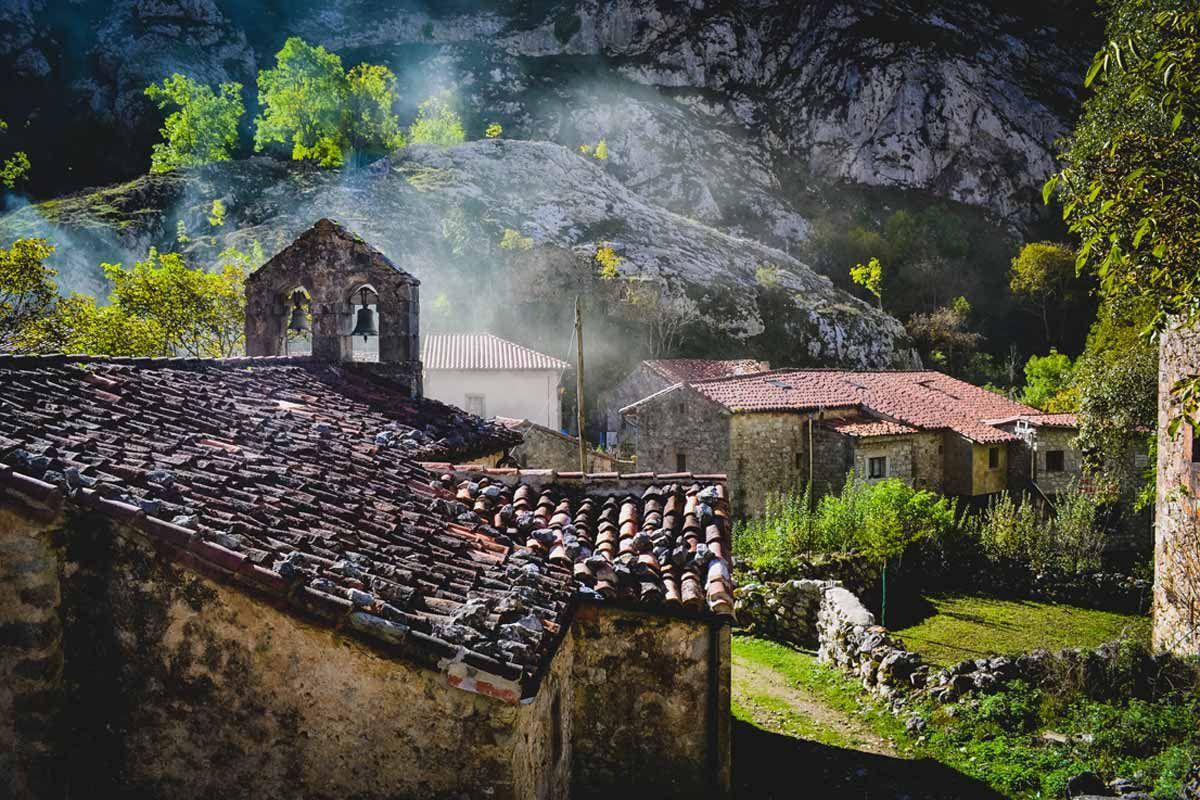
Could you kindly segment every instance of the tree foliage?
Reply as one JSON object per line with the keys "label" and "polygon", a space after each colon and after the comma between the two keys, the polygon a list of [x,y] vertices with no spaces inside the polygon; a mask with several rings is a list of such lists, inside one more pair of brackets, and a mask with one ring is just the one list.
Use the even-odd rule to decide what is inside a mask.
{"label": "tree foliage", "polygon": [[451,146],[463,143],[466,138],[461,118],[454,107],[452,95],[448,92],[443,92],[426,99],[419,105],[417,119],[409,126],[409,140],[414,144],[431,144],[443,146]]}
{"label": "tree foliage", "polygon": [[56,272],[44,263],[56,248],[44,239],[17,239],[9,249],[0,249],[0,351],[10,351],[19,347],[24,331],[46,313],[55,300],[57,289],[55,280]]}
{"label": "tree foliage", "polygon": [[[1144,297],[1149,301],[1151,329],[1161,331],[1175,317],[1190,325],[1200,319],[1200,189],[1200,11],[1177,0],[1114,0],[1108,11],[1107,44],[1095,56],[1084,82],[1095,89],[1061,155],[1064,166],[1043,188],[1047,201],[1056,191],[1069,229],[1080,238],[1077,265],[1097,275],[1105,298]],[[1185,408],[1185,415],[1194,415],[1194,408]]]}
{"label": "tree foliage", "polygon": [[1025,384],[1021,399],[1022,403],[1050,412],[1064,412],[1076,410],[1077,397],[1072,390],[1072,382],[1074,366],[1070,357],[1053,349],[1045,356],[1030,356],[1024,368]]}
{"label": "tree foliage", "polygon": [[1033,300],[1038,315],[1042,321],[1047,347],[1054,343],[1051,331],[1050,312],[1053,301],[1066,301],[1073,295],[1077,279],[1074,253],[1063,245],[1047,242],[1027,243],[1012,261],[1010,275],[1010,289],[1015,294],[1025,296]]}
{"label": "tree foliage", "polygon": [[879,308],[883,309],[882,300],[883,267],[878,257],[871,257],[866,265],[859,263],[850,269],[850,276],[852,281],[865,289],[876,298]]}
{"label": "tree foliage", "polygon": [[183,167],[193,167],[230,159],[237,147],[239,122],[245,110],[241,95],[242,85],[235,82],[221,83],[217,91],[186,76],[176,73],[158,83],[147,87],[144,92],[161,110],[173,105],[176,109],[167,116],[160,131],[163,140],[152,147],[151,172],[164,172]]}
{"label": "tree foliage", "polygon": [[[0,162],[0,186],[10,190],[15,188],[27,178],[31,168],[31,163],[25,151],[15,151],[7,158]],[[8,125],[5,120],[0,119],[0,135],[8,131]]]}
{"label": "tree foliage", "polygon": [[351,155],[388,153],[405,145],[398,119],[393,110],[396,98],[394,75],[385,66],[361,64],[346,72],[338,55],[291,36],[277,54],[275,68],[260,71],[258,77],[259,101],[263,111],[256,119],[255,150],[261,150],[269,144],[290,145],[293,160],[312,160],[322,166],[335,167],[343,165]]}
{"label": "tree foliage", "polygon": [[983,339],[982,335],[969,329],[969,322],[972,309],[970,303],[962,296],[954,299],[949,305],[938,308],[931,312],[915,314],[909,319],[906,328],[926,361],[956,376],[964,376],[971,362],[972,355],[976,353]]}

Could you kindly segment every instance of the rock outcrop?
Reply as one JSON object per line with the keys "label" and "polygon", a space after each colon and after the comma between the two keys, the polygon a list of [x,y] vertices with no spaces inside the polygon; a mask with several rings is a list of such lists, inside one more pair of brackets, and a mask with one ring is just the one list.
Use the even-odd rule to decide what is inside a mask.
{"label": "rock outcrop", "polygon": [[[793,362],[866,366],[911,365],[914,357],[899,322],[841,290],[784,252],[721,231],[653,205],[612,177],[594,160],[555,144],[487,139],[451,148],[416,146],[358,171],[328,171],[264,157],[215,165],[191,172],[145,177],[132,182],[24,208],[0,218],[0,239],[42,235],[61,245],[54,262],[67,286],[103,294],[97,265],[102,261],[141,259],[150,246],[176,250],[180,222],[189,238],[182,246],[194,263],[215,264],[225,246],[258,244],[270,256],[321,217],[334,218],[387,254],[398,266],[422,280],[423,327],[436,323],[440,313],[472,326],[534,328],[548,310],[569,308],[566,298],[582,292],[606,319],[628,318],[632,327],[678,312],[707,351],[755,349],[749,345],[765,336]],[[601,279],[592,257],[600,245],[610,245],[622,258],[616,278]],[[213,199],[228,209],[223,227],[207,222]],[[769,288],[762,285],[758,269],[773,264]],[[501,245],[506,230],[520,232],[515,246]]]}
{"label": "rock outcrop", "polygon": [[[239,80],[252,90],[256,69],[270,62],[285,35],[299,35],[356,59],[385,62],[397,73],[409,108],[435,89],[456,86],[473,131],[498,120],[513,137],[552,140],[570,147],[607,138],[614,175],[659,205],[787,249],[805,241],[810,210],[851,201],[819,189],[839,182],[912,190],[981,207],[1008,226],[1024,226],[1045,212],[1036,191],[1053,167],[1053,141],[1067,130],[1076,107],[1080,77],[1095,43],[1090,1],[1060,0],[1035,5],[986,0],[828,2],[801,6],[784,0],[720,3],[649,0],[579,0],[551,5],[507,2],[395,4],[340,0],[290,2],[285,13],[264,0],[5,0],[0,11],[12,34],[0,43],[0,66],[23,78],[41,80],[47,103],[71,96],[85,119],[69,118],[82,140],[95,138],[94,123],[117,126],[138,146],[95,153],[121,175],[140,173],[160,118],[141,94],[144,86],[178,70],[208,82]],[[44,119],[50,106],[30,109]]]}

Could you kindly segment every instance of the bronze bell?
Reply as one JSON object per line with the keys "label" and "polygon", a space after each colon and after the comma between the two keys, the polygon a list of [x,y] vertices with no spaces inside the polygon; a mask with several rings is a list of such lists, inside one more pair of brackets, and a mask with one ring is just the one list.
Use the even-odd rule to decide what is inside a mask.
{"label": "bronze bell", "polygon": [[361,291],[360,298],[360,307],[357,312],[356,325],[351,335],[363,337],[364,343],[370,336],[378,336],[378,331],[375,314],[371,309],[367,307],[366,288]]}
{"label": "bronze bell", "polygon": [[288,327],[289,331],[300,333],[309,332],[311,328],[307,313],[303,307],[304,295],[298,291],[293,294],[293,307],[290,321]]}

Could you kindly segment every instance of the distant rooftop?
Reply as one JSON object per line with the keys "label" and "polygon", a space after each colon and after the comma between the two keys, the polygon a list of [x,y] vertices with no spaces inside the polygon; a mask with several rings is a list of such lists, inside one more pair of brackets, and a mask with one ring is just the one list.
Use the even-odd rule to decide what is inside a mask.
{"label": "distant rooftop", "polygon": [[470,333],[466,334],[423,334],[421,359],[426,370],[563,370],[571,366],[565,361],[488,333]]}
{"label": "distant rooftop", "polygon": [[703,359],[657,359],[644,362],[651,370],[670,382],[688,382],[764,372],[770,369],[769,362],[750,359],[718,360]]}

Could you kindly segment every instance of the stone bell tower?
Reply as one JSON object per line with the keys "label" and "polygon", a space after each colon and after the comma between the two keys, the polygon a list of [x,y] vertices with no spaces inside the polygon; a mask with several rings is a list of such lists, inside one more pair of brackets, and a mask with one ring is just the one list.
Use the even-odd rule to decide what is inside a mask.
{"label": "stone bell tower", "polygon": [[306,292],[311,316],[313,358],[336,363],[354,362],[351,333],[355,325],[354,303],[365,291],[375,300],[379,340],[378,361],[363,366],[403,383],[412,396],[422,395],[419,332],[419,280],[398,267],[375,248],[331,219],[322,219],[250,275],[246,281],[246,349],[249,356],[271,356],[283,354],[296,291]]}

